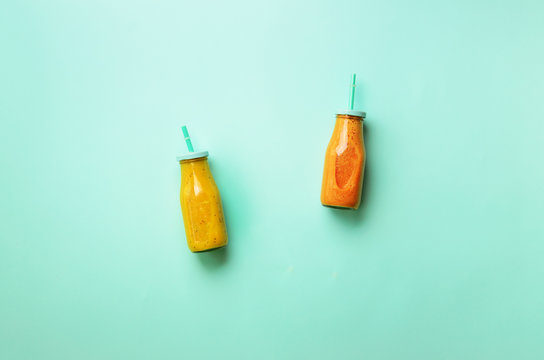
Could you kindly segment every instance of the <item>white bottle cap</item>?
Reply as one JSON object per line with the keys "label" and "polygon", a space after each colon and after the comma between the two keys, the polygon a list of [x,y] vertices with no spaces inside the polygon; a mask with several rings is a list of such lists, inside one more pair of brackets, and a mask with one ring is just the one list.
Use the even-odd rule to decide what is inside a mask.
{"label": "white bottle cap", "polygon": [[350,110],[340,110],[335,113],[338,115],[346,115],[359,117],[364,118],[366,117],[366,113],[362,111]]}
{"label": "white bottle cap", "polygon": [[183,155],[177,156],[176,159],[178,162],[183,160],[187,160],[199,158],[203,158],[208,157],[209,154],[208,151],[201,151],[199,152],[190,152]]}

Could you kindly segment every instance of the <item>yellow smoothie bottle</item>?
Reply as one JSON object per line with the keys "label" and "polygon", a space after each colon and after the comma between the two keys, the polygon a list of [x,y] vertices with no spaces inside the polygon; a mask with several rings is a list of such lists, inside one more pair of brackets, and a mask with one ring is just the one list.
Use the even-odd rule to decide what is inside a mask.
{"label": "yellow smoothie bottle", "polygon": [[210,170],[207,159],[209,155],[207,151],[194,152],[187,129],[184,125],[182,128],[189,153],[177,157],[181,170],[180,201],[184,224],[188,247],[193,252],[202,252],[217,249],[227,245],[228,239],[219,190],[218,189]]}
{"label": "yellow smoothie bottle", "polygon": [[366,158],[366,154],[363,137],[363,121],[366,116],[365,112],[353,110],[356,78],[353,73],[350,93],[349,110],[337,111],[335,127],[326,151],[322,181],[321,198],[321,205],[340,208],[357,209],[360,204]]}

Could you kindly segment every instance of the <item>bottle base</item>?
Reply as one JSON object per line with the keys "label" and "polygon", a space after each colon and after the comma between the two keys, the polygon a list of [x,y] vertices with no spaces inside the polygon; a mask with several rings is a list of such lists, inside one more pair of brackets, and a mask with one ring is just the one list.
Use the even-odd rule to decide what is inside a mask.
{"label": "bottle base", "polygon": [[191,250],[191,252],[196,253],[203,253],[212,251],[221,249],[227,246],[227,244],[203,250]]}
{"label": "bottle base", "polygon": [[322,206],[336,209],[345,210],[357,210],[359,206],[355,207],[343,206],[335,205],[323,204],[322,202]]}

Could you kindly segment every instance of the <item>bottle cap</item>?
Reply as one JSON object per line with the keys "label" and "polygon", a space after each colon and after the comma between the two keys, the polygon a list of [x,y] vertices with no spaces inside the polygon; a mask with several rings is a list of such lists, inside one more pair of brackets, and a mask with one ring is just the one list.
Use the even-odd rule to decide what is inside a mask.
{"label": "bottle cap", "polygon": [[190,152],[183,155],[177,156],[176,159],[178,161],[194,159],[199,158],[204,158],[208,157],[209,154],[208,151],[202,151],[198,152]]}
{"label": "bottle cap", "polygon": [[366,116],[366,112],[354,110],[340,110],[335,113],[338,115],[348,115],[353,116],[360,117],[364,119]]}

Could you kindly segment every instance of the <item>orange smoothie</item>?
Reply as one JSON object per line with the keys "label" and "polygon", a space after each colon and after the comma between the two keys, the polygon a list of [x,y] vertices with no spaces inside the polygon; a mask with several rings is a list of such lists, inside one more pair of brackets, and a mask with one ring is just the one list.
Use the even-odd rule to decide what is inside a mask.
{"label": "orange smoothie", "polygon": [[365,159],[366,159],[362,128],[364,113],[360,112],[361,116],[349,114],[337,114],[335,127],[330,141],[326,151],[321,194],[321,203],[326,206],[356,209],[359,207],[364,173]]}
{"label": "orange smoothie", "polygon": [[191,159],[180,160],[181,170],[181,181],[180,200],[188,246],[192,252],[200,252],[219,248],[227,245],[228,239],[221,201],[220,194],[212,175],[208,164],[206,151],[205,156]]}

